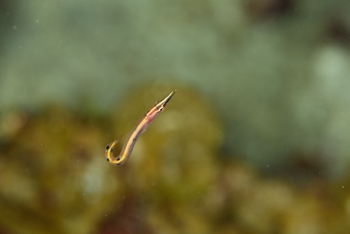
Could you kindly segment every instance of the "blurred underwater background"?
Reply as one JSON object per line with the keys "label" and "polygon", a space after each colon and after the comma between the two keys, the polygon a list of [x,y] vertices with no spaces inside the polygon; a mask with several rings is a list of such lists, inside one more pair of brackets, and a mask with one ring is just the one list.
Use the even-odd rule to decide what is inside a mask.
{"label": "blurred underwater background", "polygon": [[[322,1],[300,0],[184,0],[76,1],[0,0],[0,234],[64,233],[85,234],[183,233],[284,234],[347,234],[350,227],[350,2],[345,0]],[[174,90],[178,90],[164,110],[138,140],[130,157],[124,165],[116,167],[109,164],[104,156],[105,146],[123,134],[128,135],[138,121],[156,101],[160,100]],[[125,135],[115,149],[120,150],[125,140]]]}

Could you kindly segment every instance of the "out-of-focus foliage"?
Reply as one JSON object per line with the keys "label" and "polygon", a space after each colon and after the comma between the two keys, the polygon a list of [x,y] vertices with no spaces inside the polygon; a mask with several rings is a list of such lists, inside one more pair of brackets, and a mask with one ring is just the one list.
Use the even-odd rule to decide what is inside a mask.
{"label": "out-of-focus foliage", "polygon": [[[69,110],[61,106],[54,105],[33,114],[20,110],[3,113],[0,123],[1,128],[0,171],[0,230],[6,233],[112,233],[256,233],[262,234],[275,233],[289,234],[296,233],[318,234],[323,233],[345,234],[350,227],[347,221],[350,216],[350,192],[347,178],[332,182],[314,175],[305,177],[302,183],[288,183],[289,174],[282,174],[280,178],[263,176],[247,165],[236,161],[221,151],[224,131],[216,110],[194,90],[182,85],[156,82],[135,89],[104,117]],[[175,88],[176,93],[165,109],[138,140],[130,158],[124,165],[115,167],[106,162],[103,153],[105,144],[124,132],[128,133],[147,109]]]}
{"label": "out-of-focus foliage", "polygon": [[[121,198],[118,194],[121,188],[120,184],[115,176],[111,175],[111,169],[100,157],[100,150],[105,140],[103,128],[96,123],[90,123],[83,118],[60,106],[53,106],[33,115],[27,115],[20,110],[5,114],[1,124],[10,128],[14,126],[12,131],[2,127],[2,145],[0,153],[0,197],[1,201],[0,224],[14,233],[88,233],[95,229],[95,224],[101,219],[112,203]],[[17,130],[18,125],[22,126]]]}

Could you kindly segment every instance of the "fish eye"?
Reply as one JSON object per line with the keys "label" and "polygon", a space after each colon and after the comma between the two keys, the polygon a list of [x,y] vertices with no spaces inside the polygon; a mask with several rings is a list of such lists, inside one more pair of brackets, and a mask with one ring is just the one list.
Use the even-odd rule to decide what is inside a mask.
{"label": "fish eye", "polygon": [[109,158],[107,158],[107,162],[109,162]]}
{"label": "fish eye", "polygon": [[158,110],[160,111],[163,111],[164,107],[162,106],[160,107],[159,108]]}
{"label": "fish eye", "polygon": [[105,149],[108,150],[109,150],[110,146],[109,144],[108,144]]}
{"label": "fish eye", "polygon": [[117,157],[116,160],[119,161],[120,159],[120,157]]}

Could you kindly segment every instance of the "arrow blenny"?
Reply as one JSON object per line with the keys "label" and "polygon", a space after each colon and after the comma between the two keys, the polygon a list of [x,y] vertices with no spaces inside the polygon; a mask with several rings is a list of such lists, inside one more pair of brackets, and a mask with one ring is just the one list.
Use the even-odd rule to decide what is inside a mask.
{"label": "arrow blenny", "polygon": [[154,120],[164,109],[166,105],[170,100],[174,94],[175,94],[176,90],[174,90],[166,97],[158,102],[152,107],[148,111],[136,125],[129,135],[119,155],[116,157],[113,156],[113,150],[115,146],[119,141],[121,137],[120,137],[111,143],[106,146],[105,151],[105,156],[107,159],[107,161],[113,165],[120,165],[124,164],[127,159],[129,158],[132,151],[137,140],[140,136]]}

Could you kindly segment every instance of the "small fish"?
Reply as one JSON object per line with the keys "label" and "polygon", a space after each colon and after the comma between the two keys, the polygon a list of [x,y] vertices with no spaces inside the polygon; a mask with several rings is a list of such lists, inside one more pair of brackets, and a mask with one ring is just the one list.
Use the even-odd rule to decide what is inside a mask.
{"label": "small fish", "polygon": [[163,111],[166,105],[170,100],[174,94],[175,94],[176,90],[174,90],[166,97],[157,103],[151,108],[148,111],[143,117],[136,125],[128,137],[120,153],[117,157],[113,158],[113,150],[115,146],[123,135],[111,143],[106,146],[105,151],[105,156],[109,162],[113,165],[120,165],[124,164],[129,157],[132,151],[137,140],[140,136],[160,113]]}

